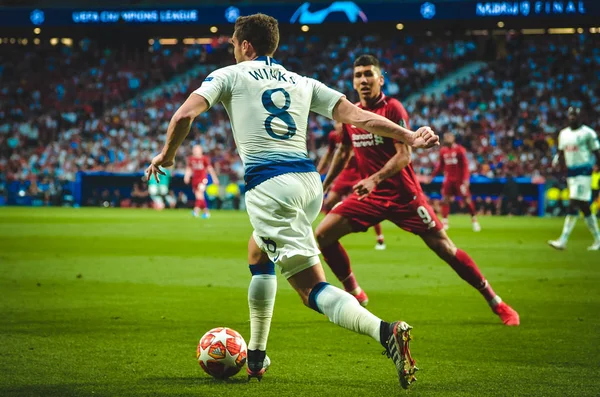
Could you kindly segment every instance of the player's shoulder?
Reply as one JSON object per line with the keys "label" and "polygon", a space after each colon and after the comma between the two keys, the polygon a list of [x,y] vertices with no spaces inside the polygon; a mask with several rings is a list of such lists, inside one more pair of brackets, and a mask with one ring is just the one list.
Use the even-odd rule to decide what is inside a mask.
{"label": "player's shoulder", "polygon": [[386,106],[391,107],[401,108],[404,109],[404,106],[401,101],[393,97],[386,96]]}
{"label": "player's shoulder", "polygon": [[240,72],[243,70],[241,67],[242,64],[234,64],[236,65],[232,65],[226,66],[216,69],[208,75],[205,81],[210,81],[216,77],[228,77]]}
{"label": "player's shoulder", "polygon": [[596,131],[587,125],[584,125],[582,126],[585,132],[590,133],[596,135]]}
{"label": "player's shoulder", "polygon": [[401,102],[395,98],[387,97],[385,99],[385,111],[388,118],[394,118],[403,120],[408,119],[408,114],[405,108]]}
{"label": "player's shoulder", "polygon": [[564,128],[559,131],[559,135],[564,134],[571,132],[571,128],[569,127],[565,127],[567,128]]}
{"label": "player's shoulder", "polygon": [[398,112],[403,113],[407,113],[405,108],[403,104],[398,99],[391,97],[386,97],[386,102],[385,106],[389,109],[392,109]]}

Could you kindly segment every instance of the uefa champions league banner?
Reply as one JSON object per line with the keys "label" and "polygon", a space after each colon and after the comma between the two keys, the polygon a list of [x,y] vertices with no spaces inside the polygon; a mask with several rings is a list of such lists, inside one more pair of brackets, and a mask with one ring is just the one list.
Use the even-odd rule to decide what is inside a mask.
{"label": "uefa champions league banner", "polygon": [[571,18],[584,16],[600,18],[600,0],[546,0],[490,1],[460,0],[439,2],[435,0],[404,3],[365,3],[349,1],[334,1],[329,4],[325,3],[313,4],[309,2],[272,5],[226,6],[212,6],[192,8],[148,8],[106,9],[98,8],[56,9],[48,8],[26,9],[0,8],[0,26],[53,26],[90,25],[183,24],[223,24],[234,23],[239,16],[262,12],[273,16],[283,24],[320,24],[333,22],[347,23],[393,22],[428,20],[439,20],[519,17],[524,18],[555,17],[564,18],[566,23]]}

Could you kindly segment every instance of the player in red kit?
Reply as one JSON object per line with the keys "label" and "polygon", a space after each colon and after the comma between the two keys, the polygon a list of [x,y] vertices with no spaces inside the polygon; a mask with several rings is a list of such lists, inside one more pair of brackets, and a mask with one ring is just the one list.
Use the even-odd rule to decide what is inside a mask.
{"label": "player in red kit", "polygon": [[[352,193],[354,186],[362,179],[355,158],[352,153],[344,169],[336,179],[333,185],[329,191],[323,205],[323,211],[327,213],[338,203],[345,197]],[[337,147],[341,143],[343,135],[343,124],[336,121],[334,130],[329,133],[328,138],[328,147],[326,155],[322,157],[317,167],[317,172],[322,174],[329,165]],[[380,224],[376,224],[374,228],[377,237],[376,250],[385,250],[386,247]]]}
{"label": "player in red kit", "polygon": [[[378,137],[351,125],[344,125],[345,134],[342,143],[336,151],[331,167],[324,182],[324,189],[328,189],[336,175],[342,170],[353,147],[360,172],[364,179],[354,186],[354,193],[333,209],[317,227],[316,237],[325,260],[347,291],[354,295],[363,306],[369,301],[353,275],[348,255],[338,240],[347,234],[364,231],[383,220],[388,220],[405,230],[420,236],[430,249],[453,268],[456,273],[482,294],[492,309],[506,325],[518,325],[520,320],[517,312],[501,300],[481,273],[478,267],[468,254],[457,248],[447,235],[441,223],[428,203],[410,163],[411,152],[408,146],[387,138]],[[371,55],[361,55],[354,63],[354,88],[358,91],[360,99],[359,107],[369,110],[400,124],[408,124],[408,116],[402,104],[395,99],[387,98],[381,91],[383,81],[378,60]]]}
{"label": "player in red kit", "polygon": [[207,206],[204,195],[208,181],[208,175],[210,174],[213,183],[218,185],[219,183],[218,178],[207,156],[203,155],[202,147],[199,145],[194,145],[192,149],[192,155],[187,158],[187,163],[184,178],[184,183],[187,184],[191,183],[195,198],[195,203],[193,213],[196,217],[200,215],[200,210],[202,210],[202,218],[210,218],[210,213]]}
{"label": "player in red kit", "polygon": [[470,183],[470,175],[467,157],[465,148],[461,145],[456,143],[454,134],[450,132],[444,133],[444,146],[440,149],[439,160],[431,176],[432,178],[442,170],[444,174],[444,179],[441,191],[443,203],[442,204],[442,221],[446,230],[449,228],[448,217],[450,210],[450,198],[453,196],[463,198],[469,210],[472,220],[472,227],[474,232],[479,232],[481,228],[477,220],[475,208],[471,195],[469,187]]}

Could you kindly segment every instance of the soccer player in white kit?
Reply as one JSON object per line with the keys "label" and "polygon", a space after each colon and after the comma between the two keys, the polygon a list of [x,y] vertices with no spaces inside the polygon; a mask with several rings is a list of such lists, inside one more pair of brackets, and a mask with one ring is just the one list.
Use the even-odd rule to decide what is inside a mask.
{"label": "soccer player in white kit", "polygon": [[591,251],[600,251],[600,233],[595,215],[591,213],[590,204],[592,197],[592,181],[593,157],[596,157],[596,164],[600,164],[600,145],[597,134],[592,129],[581,122],[580,108],[569,107],[568,112],[569,127],[560,131],[558,139],[558,155],[557,160],[563,168],[567,168],[567,181],[570,195],[569,214],[566,216],[562,233],[558,240],[551,240],[547,243],[555,249],[562,250],[566,249],[568,239],[577,221],[580,211],[584,213],[586,223],[594,239],[594,243],[587,249]]}
{"label": "soccer player in white kit", "polygon": [[439,139],[427,126],[412,132],[382,117],[354,106],[340,93],[318,82],[287,70],[272,58],[279,41],[278,23],[275,19],[262,13],[238,18],[232,40],[236,64],[214,71],[175,113],[168,128],[165,146],[146,171],[149,177],[159,178],[161,168],[173,164],[176,151],[188,133],[193,119],[221,101],[229,115],[234,138],[245,169],[246,199],[247,211],[254,231],[249,241],[248,258],[252,278],[248,293],[251,335],[248,347],[248,376],[261,379],[270,364],[266,348],[277,287],[275,264],[298,293],[305,305],[325,315],[333,322],[352,331],[368,335],[383,345],[396,367],[401,385],[406,388],[414,380],[415,364],[409,352],[410,326],[402,321],[388,323],[378,318],[361,306],[352,295],[326,282],[312,226],[322,206],[323,194],[320,177],[307,151],[307,124],[310,111],[347,124],[352,124],[376,134],[394,138],[415,147],[431,147],[439,144]]}

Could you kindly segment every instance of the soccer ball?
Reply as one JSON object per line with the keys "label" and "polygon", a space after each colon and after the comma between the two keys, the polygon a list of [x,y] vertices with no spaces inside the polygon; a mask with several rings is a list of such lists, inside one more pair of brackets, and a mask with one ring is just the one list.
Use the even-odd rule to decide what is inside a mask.
{"label": "soccer ball", "polygon": [[211,330],[204,334],[200,340],[197,349],[197,357],[199,364],[206,373],[216,378],[222,379],[227,378],[236,374],[242,369],[246,362],[247,354],[247,346],[242,336],[236,331],[232,329],[224,327],[218,327]]}

